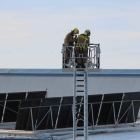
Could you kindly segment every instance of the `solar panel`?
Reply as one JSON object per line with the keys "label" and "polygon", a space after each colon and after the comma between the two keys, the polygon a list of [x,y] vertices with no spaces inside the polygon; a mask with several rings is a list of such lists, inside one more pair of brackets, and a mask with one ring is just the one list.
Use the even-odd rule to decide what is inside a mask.
{"label": "solar panel", "polygon": [[[88,96],[88,100],[89,104],[88,107],[89,111],[88,109],[88,115],[89,123],[92,124],[96,124],[96,121],[98,117],[99,107],[100,109],[100,103],[102,99],[102,95],[90,95]],[[96,103],[97,104],[92,104],[92,103]],[[93,116],[94,114],[94,118],[93,120]]]}
{"label": "solar panel", "polygon": [[[101,125],[111,124],[114,123],[114,119],[113,114],[114,116],[113,111],[113,105],[111,101],[115,101],[113,102],[117,101],[121,101],[123,96],[123,93],[118,93],[114,94],[105,94],[103,97],[103,101],[102,106],[100,103],[101,107],[101,111],[99,115],[99,119],[97,123],[96,121],[96,124]],[[118,103],[120,104],[116,104],[114,105],[116,112],[117,111],[116,108],[120,108],[119,107],[121,103],[121,102]],[[106,103],[106,102],[110,102],[111,103]],[[115,113],[118,114],[118,112]],[[117,117],[116,115],[115,117]]]}
{"label": "solar panel", "polygon": [[6,103],[6,107],[5,111],[4,118],[3,122],[16,122],[18,110],[20,101],[10,101]]}
{"label": "solar panel", "polygon": [[[24,109],[26,107],[33,107],[40,106],[41,102],[41,99],[37,99],[33,100],[29,99],[31,100],[22,100],[20,104],[20,108],[19,110],[17,119],[16,124],[16,129],[21,130],[31,130],[33,129],[29,126],[32,126],[29,124],[33,124],[31,122],[31,113],[30,108]],[[34,108],[32,109],[33,111],[33,118],[37,117],[36,116],[37,113],[38,115],[38,110],[39,112],[38,108]],[[34,121],[36,120],[34,119],[33,119]]]}
{"label": "solar panel", "polygon": [[0,119],[2,119],[3,113],[4,102],[0,102]]}
{"label": "solar panel", "polygon": [[65,128],[69,126],[71,126],[73,125],[69,122],[73,121],[69,119],[73,119],[69,116],[72,116],[72,109],[71,105],[73,104],[73,97],[63,97],[62,100],[62,105],[60,109],[60,114],[59,112],[56,126],[58,128]]}
{"label": "solar panel", "polygon": [[[30,93],[22,92],[10,93],[6,93],[0,94],[0,116],[1,122],[15,122],[17,118],[18,108],[19,110],[19,105],[21,100],[25,100],[26,98],[28,99],[45,98],[46,92],[47,91],[38,91],[36,92],[28,92]],[[25,103],[26,105],[25,101],[23,104]],[[28,104],[27,105],[28,107]]]}
{"label": "solar panel", "polygon": [[[29,130],[53,129],[60,128],[64,128],[73,127],[73,111],[72,107],[73,103],[73,97],[61,97],[56,98],[50,98],[35,100],[30,100],[30,102],[34,102],[34,108],[32,108],[32,104],[27,103],[25,106],[24,103],[29,101],[22,101],[20,107],[21,107],[19,110],[17,122],[16,129]],[[93,127],[96,125],[103,125],[112,124],[116,125],[122,123],[135,123],[137,119],[139,109],[140,105],[140,94],[139,92],[137,93],[120,93],[100,95],[89,95],[88,98],[88,124]],[[84,123],[83,124],[84,110],[84,100],[83,96],[78,96],[77,99],[77,113],[76,115],[77,119],[76,123],[78,127],[83,127]],[[26,125],[22,123],[20,116],[24,120],[24,116],[22,117],[23,112],[26,113],[25,119],[24,123],[26,123]],[[39,103],[40,100],[40,105]]]}
{"label": "solar panel", "polygon": [[[48,107],[39,108],[39,112],[37,117],[37,125],[36,125],[36,130],[42,130],[42,129],[46,129],[46,125],[48,124],[48,121],[50,116],[49,116],[49,110],[50,108]],[[26,130],[25,128],[24,130]],[[43,119],[43,118],[45,118]],[[46,117],[45,117],[46,116]],[[48,116],[49,116],[49,117]]]}
{"label": "solar panel", "polygon": [[26,95],[26,93],[24,92],[19,93],[21,92],[17,93],[8,93],[7,99],[8,101],[11,100],[20,100],[25,99]]}
{"label": "solar panel", "polygon": [[27,100],[28,99],[34,99],[45,98],[46,92],[47,91],[37,91],[33,92],[28,92]]}
{"label": "solar panel", "polygon": [[0,101],[5,100],[6,96],[6,93],[0,93]]}
{"label": "solar panel", "polygon": [[[47,98],[42,100],[41,105],[42,106],[47,106],[46,110],[47,112],[44,112],[46,113],[49,111],[48,115],[45,117],[47,118],[45,122],[44,121],[45,126],[45,128],[44,127],[44,126],[39,128],[41,129],[49,129],[53,129],[54,127],[58,112],[61,99],[60,97],[56,98]],[[41,118],[39,120],[38,118],[38,123],[41,121],[46,114],[44,116],[44,113],[42,111],[42,109],[40,109],[40,112],[38,116]],[[52,106],[51,108],[49,107]]]}
{"label": "solar panel", "polygon": [[20,102],[21,99],[25,99],[26,93],[22,93],[23,92],[19,93],[9,93],[5,94],[5,100],[3,97],[4,105],[2,111],[3,109],[3,116],[1,120],[1,122],[15,122],[17,117],[18,110]]}
{"label": "solar panel", "polygon": [[124,100],[123,98],[124,102],[126,100],[136,100],[140,99],[140,92],[132,92],[130,93],[125,93]]}

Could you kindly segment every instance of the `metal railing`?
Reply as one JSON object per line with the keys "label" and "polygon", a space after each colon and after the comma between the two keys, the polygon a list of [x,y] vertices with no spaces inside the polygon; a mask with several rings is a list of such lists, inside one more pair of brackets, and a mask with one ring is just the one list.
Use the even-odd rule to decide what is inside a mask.
{"label": "metal railing", "polygon": [[[109,112],[113,111],[113,117],[112,115],[114,122],[112,124],[115,126],[113,127],[117,127],[117,126],[124,117],[126,115],[127,115],[125,119],[126,119],[125,123],[120,123],[122,124],[126,124],[128,119],[131,114],[130,115],[129,111],[132,110],[132,122],[129,123],[132,124],[134,127],[136,124],[137,115],[136,117],[135,114],[134,103],[139,102],[140,102],[140,100],[127,100],[125,101],[104,101],[98,102],[88,103],[89,107],[89,112],[91,112],[92,122],[89,122],[88,120],[88,124],[89,128],[91,126],[93,130],[97,125],[100,125],[99,122],[99,121],[102,108],[102,104],[110,104],[111,106],[110,110]],[[29,107],[21,107],[20,110],[26,110],[26,109],[30,111],[30,113],[28,114],[31,118],[31,122],[32,128],[33,131],[37,130],[40,125],[47,116],[50,115],[51,120],[52,130],[58,129],[58,122],[60,118],[59,118],[61,107],[71,106],[71,109],[69,111],[71,112],[73,107],[72,106],[74,105],[70,104],[65,105],[60,104],[60,105],[43,106]],[[48,110],[44,116],[42,116],[42,118],[38,123],[38,118],[33,117],[32,110],[34,109],[38,109],[40,108],[48,108]],[[78,122],[79,121],[84,121],[84,117],[81,112],[81,110],[76,112],[77,120],[77,124]],[[59,107],[58,112],[59,112],[55,118],[57,118],[57,121],[53,122],[54,121],[53,116],[54,118],[52,108],[54,107]],[[98,105],[100,106],[98,110],[98,114],[96,120],[94,117],[94,111],[93,107],[94,105]],[[122,104],[124,103],[128,103],[130,104],[126,107],[125,108],[124,112],[120,114],[120,113],[122,109]],[[116,103],[120,103],[118,112],[116,115],[115,105]],[[77,105],[82,106],[84,106],[84,103],[80,102],[81,103],[77,103]],[[108,114],[107,123],[105,124],[108,124],[108,121],[111,116],[110,117],[110,113]],[[36,124],[32,123],[34,122],[34,119],[37,119]],[[69,120],[70,119],[66,120],[69,121]],[[81,129],[81,127],[78,128]],[[66,128],[68,128],[67,126]]]}
{"label": "metal railing", "polygon": [[[79,59],[78,58],[82,59],[87,58],[88,68],[93,69],[97,68],[98,70],[100,67],[100,55],[101,51],[100,48],[100,44],[94,44],[80,43],[76,43],[72,46],[67,46],[63,45],[62,48],[62,68],[72,68],[74,67],[74,63],[75,59]],[[82,48],[80,50],[79,56],[76,56],[75,51],[76,53],[76,47],[78,48]],[[87,55],[85,56],[83,56],[84,45],[85,47],[86,45]],[[69,57],[68,55],[67,51],[68,53],[69,51]],[[77,62],[76,65],[78,65]],[[67,59],[68,59],[69,59],[68,61]],[[67,61],[66,63],[66,59]]]}

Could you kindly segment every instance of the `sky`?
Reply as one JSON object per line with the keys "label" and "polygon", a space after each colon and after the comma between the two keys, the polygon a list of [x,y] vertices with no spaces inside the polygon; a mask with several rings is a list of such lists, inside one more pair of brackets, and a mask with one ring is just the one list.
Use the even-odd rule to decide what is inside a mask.
{"label": "sky", "polygon": [[140,0],[119,0],[115,1],[109,0],[73,0],[69,1],[63,0],[0,0],[0,68],[41,68],[46,69],[57,68],[61,68],[62,64],[62,56],[61,51],[65,36],[69,32],[74,28],[78,28],[81,34],[87,29],[90,29],[91,33],[90,39],[91,43],[100,43],[101,49],[101,69],[140,69],[140,7]]}

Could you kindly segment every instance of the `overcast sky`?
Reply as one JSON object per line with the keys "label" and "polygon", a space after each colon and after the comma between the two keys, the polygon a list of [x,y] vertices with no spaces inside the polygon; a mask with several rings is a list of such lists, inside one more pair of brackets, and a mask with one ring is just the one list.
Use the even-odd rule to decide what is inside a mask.
{"label": "overcast sky", "polygon": [[101,43],[101,68],[106,69],[140,69],[140,0],[70,0],[72,1],[64,0],[0,0],[0,68],[61,68],[61,51],[62,45],[64,41],[65,35],[75,27],[79,29],[80,33],[83,33],[85,29],[91,29],[91,39],[90,39],[92,43]]}

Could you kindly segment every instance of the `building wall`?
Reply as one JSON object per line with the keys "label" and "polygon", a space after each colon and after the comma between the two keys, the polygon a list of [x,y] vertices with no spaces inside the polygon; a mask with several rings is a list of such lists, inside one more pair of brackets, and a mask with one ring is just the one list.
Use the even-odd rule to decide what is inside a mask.
{"label": "building wall", "polygon": [[[42,91],[47,89],[48,93],[48,97],[53,97],[68,96],[72,96],[73,94],[73,76],[50,76],[46,75],[42,76],[30,75],[0,75],[0,93],[19,92],[38,91]],[[89,94],[102,94],[111,93],[130,92],[135,92],[140,91],[140,76],[89,76],[88,84],[89,86]]]}
{"label": "building wall", "polygon": [[[47,87],[48,97],[73,96],[73,74],[71,73],[64,73],[63,74],[62,69],[0,69],[0,93],[20,92],[39,91],[44,91]],[[90,73],[88,82],[89,88],[89,95],[96,94],[119,93],[124,92],[136,92],[140,91],[140,69],[115,70],[107,69],[103,69],[98,73]],[[140,114],[139,112],[139,116],[140,118]]]}

